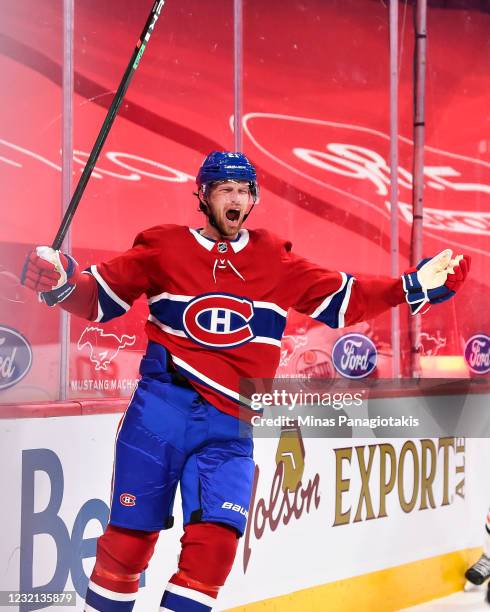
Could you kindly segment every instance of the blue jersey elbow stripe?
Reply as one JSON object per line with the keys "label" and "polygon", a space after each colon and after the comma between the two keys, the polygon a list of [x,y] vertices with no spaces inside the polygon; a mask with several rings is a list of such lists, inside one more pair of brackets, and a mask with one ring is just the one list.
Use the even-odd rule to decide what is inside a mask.
{"label": "blue jersey elbow stripe", "polygon": [[332,328],[341,328],[345,326],[345,315],[348,305],[354,279],[352,275],[346,274],[342,287],[337,293],[333,294],[323,310],[314,316],[315,319],[326,324]]}
{"label": "blue jersey elbow stripe", "polygon": [[99,274],[95,265],[94,265],[85,271],[93,276],[97,282],[98,302],[98,316],[96,320],[98,322],[106,322],[116,317],[120,316],[129,310],[130,306],[117,296]]}
{"label": "blue jersey elbow stripe", "polygon": [[105,322],[110,320],[116,317],[120,316],[127,311],[114,301],[104,290],[99,284],[98,286],[98,291],[99,311],[101,311],[103,316],[100,318],[100,322]]}

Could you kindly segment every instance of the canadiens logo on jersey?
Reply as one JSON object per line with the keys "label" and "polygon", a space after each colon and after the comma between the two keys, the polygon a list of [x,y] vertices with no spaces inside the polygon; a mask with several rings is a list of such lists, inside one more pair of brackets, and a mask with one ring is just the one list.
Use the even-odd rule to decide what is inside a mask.
{"label": "canadiens logo on jersey", "polygon": [[183,323],[186,334],[194,341],[205,346],[215,348],[228,348],[235,347],[248,342],[255,337],[250,325],[254,312],[253,303],[247,299],[228,294],[221,294],[215,293],[200,296],[190,301],[183,314]]}

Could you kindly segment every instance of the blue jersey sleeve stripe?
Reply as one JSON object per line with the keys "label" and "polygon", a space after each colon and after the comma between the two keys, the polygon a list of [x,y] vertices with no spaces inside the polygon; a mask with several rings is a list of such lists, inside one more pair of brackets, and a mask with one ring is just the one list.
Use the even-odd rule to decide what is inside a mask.
{"label": "blue jersey sleeve stripe", "polygon": [[339,312],[338,323],[338,327],[341,328],[345,327],[345,314],[347,310],[349,304],[353,283],[355,282],[355,278],[349,275],[349,279],[345,291],[344,299],[343,300]]}
{"label": "blue jersey sleeve stripe", "polygon": [[342,282],[340,287],[337,291],[326,298],[314,312],[311,317],[333,328],[340,328],[345,326],[345,314],[347,310],[352,289],[354,278],[350,275],[346,274],[342,272]]}
{"label": "blue jersey sleeve stripe", "polygon": [[115,294],[115,293],[104,280],[98,272],[96,266],[92,265],[86,272],[90,273],[95,279],[97,283],[98,295],[98,314],[95,322],[106,322],[125,313],[130,309],[130,305],[125,302]]}
{"label": "blue jersey sleeve stripe", "polygon": [[344,289],[347,282],[347,276],[344,272],[340,272],[341,278],[341,285],[337,291],[327,296],[320,304],[309,316],[316,319],[321,313],[327,309],[335,295],[340,292]]}
{"label": "blue jersey sleeve stripe", "polygon": [[90,267],[90,271],[95,278],[99,286],[101,286],[106,294],[117,304],[125,311],[127,311],[130,309],[130,305],[120,298],[110,287],[102,277],[99,273],[95,264]]}

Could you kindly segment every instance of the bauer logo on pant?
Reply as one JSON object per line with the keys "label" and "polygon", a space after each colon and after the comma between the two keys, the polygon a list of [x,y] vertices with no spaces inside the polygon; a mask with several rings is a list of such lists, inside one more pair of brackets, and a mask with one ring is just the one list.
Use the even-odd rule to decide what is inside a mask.
{"label": "bauer logo on pant", "polygon": [[231,511],[237,512],[241,514],[247,518],[248,516],[248,510],[244,507],[238,504],[234,504],[233,502],[224,502],[221,507],[224,509],[233,510]]}
{"label": "bauer logo on pant", "polygon": [[120,503],[124,506],[131,507],[136,505],[136,497],[133,495],[128,493],[124,493],[120,495]]}

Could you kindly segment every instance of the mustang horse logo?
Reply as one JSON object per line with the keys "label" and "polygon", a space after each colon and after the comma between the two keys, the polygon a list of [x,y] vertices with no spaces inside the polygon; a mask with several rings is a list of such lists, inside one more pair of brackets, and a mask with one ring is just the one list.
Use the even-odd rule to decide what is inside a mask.
{"label": "mustang horse logo", "polygon": [[107,371],[109,365],[115,358],[121,349],[135,344],[136,336],[123,335],[119,337],[114,334],[107,334],[100,328],[91,326],[85,328],[78,341],[78,350],[81,351],[86,345],[89,349],[90,353],[90,361],[95,364],[95,371],[103,370]]}

